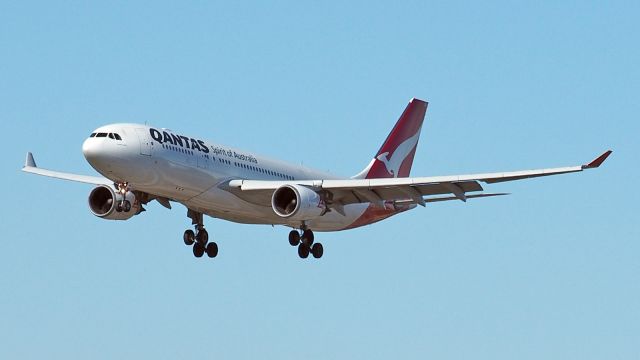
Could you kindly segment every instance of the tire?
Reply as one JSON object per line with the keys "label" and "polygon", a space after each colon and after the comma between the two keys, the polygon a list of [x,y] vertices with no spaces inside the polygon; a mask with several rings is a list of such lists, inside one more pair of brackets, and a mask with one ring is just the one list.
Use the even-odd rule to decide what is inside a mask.
{"label": "tire", "polygon": [[193,245],[193,253],[196,258],[199,258],[203,256],[205,251],[205,247],[201,244],[197,243]]}
{"label": "tire", "polygon": [[209,240],[208,233],[205,229],[201,229],[203,230],[199,230],[196,236],[196,241],[204,246],[208,243],[208,238]]}
{"label": "tire", "polygon": [[118,213],[123,211],[122,205],[119,201],[116,205],[115,209]]}
{"label": "tire", "polygon": [[292,230],[289,234],[289,242],[291,246],[295,246],[299,245],[300,241],[300,235],[298,231],[294,230]]}
{"label": "tire", "polygon": [[310,248],[307,244],[303,242],[298,247],[298,253],[299,257],[304,259],[308,257],[309,256]]}
{"label": "tire", "polygon": [[205,251],[206,253],[209,258],[214,258],[217,256],[218,252],[218,247],[216,243],[215,242],[211,242],[207,244]]}
{"label": "tire", "polygon": [[316,243],[312,246],[311,251],[311,252],[314,258],[321,258],[323,254],[323,247],[321,243]]}
{"label": "tire", "polygon": [[301,241],[305,243],[306,243],[310,248],[314,241],[314,235],[312,230],[306,229],[308,230],[304,230]]}
{"label": "tire", "polygon": [[124,203],[123,210],[124,212],[128,212],[131,211],[131,202],[127,200],[125,200]]}
{"label": "tire", "polygon": [[191,230],[187,230],[184,232],[183,239],[185,245],[190,246],[194,244],[195,240],[195,235],[193,231]]}

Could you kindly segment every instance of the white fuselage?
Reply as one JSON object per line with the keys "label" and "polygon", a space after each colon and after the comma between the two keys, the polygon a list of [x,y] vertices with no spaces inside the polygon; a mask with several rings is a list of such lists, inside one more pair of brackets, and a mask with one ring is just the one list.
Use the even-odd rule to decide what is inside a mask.
{"label": "white fuselage", "polygon": [[[300,180],[325,179],[337,179],[330,174],[291,164],[234,148],[180,135],[169,130],[136,124],[113,124],[98,128],[83,144],[83,152],[88,162],[102,175],[115,182],[127,182],[132,189],[179,202],[193,210],[210,216],[240,223],[261,224],[279,224],[299,228],[300,221],[291,221],[275,214],[271,207],[246,201],[225,190],[225,184],[231,180],[240,179],[265,180],[279,180],[290,183]],[[363,225],[365,219],[361,219],[371,204],[350,204],[344,207],[344,216],[334,211],[306,222],[306,226],[316,231],[333,231]]]}

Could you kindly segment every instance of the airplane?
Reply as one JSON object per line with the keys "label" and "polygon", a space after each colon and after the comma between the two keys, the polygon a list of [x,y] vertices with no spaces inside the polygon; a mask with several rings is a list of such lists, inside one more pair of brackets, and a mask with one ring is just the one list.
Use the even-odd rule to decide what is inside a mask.
{"label": "airplane", "polygon": [[24,172],[95,185],[88,198],[89,209],[94,215],[107,220],[126,220],[145,211],[144,206],[154,200],[168,209],[172,208],[171,202],[183,203],[194,228],[185,230],[183,242],[191,247],[195,257],[207,256],[214,259],[218,254],[218,244],[210,240],[204,225],[204,215],[239,223],[282,225],[292,228],[288,237],[290,245],[297,246],[299,258],[321,258],[324,252],[323,245],[315,240],[314,232],[340,231],[369,225],[428,203],[455,200],[466,202],[470,199],[508,195],[508,193],[486,193],[480,183],[489,184],[538,177],[578,172],[599,167],[613,151],[609,150],[587,164],[567,167],[495,173],[424,177],[409,177],[428,103],[413,97],[408,104],[393,128],[369,164],[359,173],[349,178],[340,177],[224,145],[186,136],[168,129],[130,123],[109,124],[98,128],[83,142],[82,151],[85,159],[101,176],[80,175],[49,170],[37,167],[32,153],[27,153]]}

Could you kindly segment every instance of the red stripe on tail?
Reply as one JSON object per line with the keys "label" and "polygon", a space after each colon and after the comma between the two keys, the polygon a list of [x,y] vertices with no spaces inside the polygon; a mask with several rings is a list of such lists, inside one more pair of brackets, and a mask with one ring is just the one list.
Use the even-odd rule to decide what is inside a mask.
{"label": "red stripe on tail", "polygon": [[422,125],[426,113],[428,102],[413,98],[409,103],[400,117],[394,127],[377,153],[371,166],[365,177],[366,179],[376,178],[409,177]]}

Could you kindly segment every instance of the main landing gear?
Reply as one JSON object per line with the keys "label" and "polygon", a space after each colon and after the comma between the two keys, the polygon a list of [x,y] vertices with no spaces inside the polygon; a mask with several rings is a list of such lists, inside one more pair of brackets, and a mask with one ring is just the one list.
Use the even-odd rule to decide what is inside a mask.
{"label": "main landing gear", "polygon": [[209,242],[208,232],[204,229],[203,220],[203,214],[188,209],[188,217],[192,219],[192,222],[195,226],[195,232],[189,229],[185,231],[183,237],[184,243],[188,246],[193,246],[193,253],[195,257],[200,258],[206,253],[208,257],[213,258],[217,256],[218,252],[218,245],[214,242]]}
{"label": "main landing gear", "polygon": [[294,246],[298,246],[298,254],[300,258],[307,258],[311,253],[314,258],[321,258],[323,254],[323,247],[321,243],[314,243],[314,235],[312,230],[308,229],[304,229],[301,235],[298,230],[292,230],[289,234],[289,241],[290,245]]}

